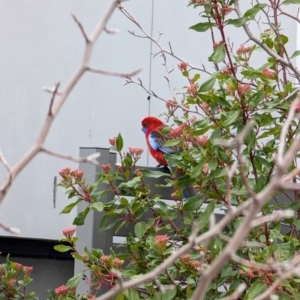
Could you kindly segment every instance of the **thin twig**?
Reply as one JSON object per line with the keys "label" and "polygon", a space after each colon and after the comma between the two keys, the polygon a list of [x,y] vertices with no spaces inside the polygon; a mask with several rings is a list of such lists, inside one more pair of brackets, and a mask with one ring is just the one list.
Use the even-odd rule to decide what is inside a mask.
{"label": "thin twig", "polygon": [[91,42],[87,34],[86,33],[84,28],[82,24],[74,13],[71,13],[72,16],[74,20],[77,24],[78,25],[85,40],[86,44],[90,43]]}
{"label": "thin twig", "polygon": [[20,229],[12,227],[9,227],[2,223],[0,223],[0,228],[4,229],[3,230],[16,235],[20,235],[21,233]]}
{"label": "thin twig", "polygon": [[141,67],[133,71],[125,73],[126,72],[116,72],[105,70],[97,69],[89,67],[86,70],[90,72],[91,72],[108,76],[112,76],[125,78],[129,78],[134,76],[141,72],[144,69]]}
{"label": "thin twig", "polygon": [[69,160],[75,162],[85,162],[90,163],[95,165],[99,165],[99,162],[95,159],[98,158],[100,155],[100,153],[94,153],[86,157],[79,158],[68,155],[61,154],[45,148],[43,146],[40,151],[50,155],[53,156],[66,160]]}
{"label": "thin twig", "polygon": [[52,108],[54,101],[55,98],[57,94],[58,88],[59,90],[60,82],[59,82],[57,83],[56,83],[53,89],[52,97],[51,98],[49,108],[48,115],[51,116],[52,114]]}

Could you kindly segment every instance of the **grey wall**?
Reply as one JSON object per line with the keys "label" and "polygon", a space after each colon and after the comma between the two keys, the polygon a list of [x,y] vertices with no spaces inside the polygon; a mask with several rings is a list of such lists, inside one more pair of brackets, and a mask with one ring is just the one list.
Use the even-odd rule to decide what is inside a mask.
{"label": "grey wall", "polygon": [[[51,86],[59,80],[63,88],[80,62],[84,47],[84,41],[78,28],[69,14],[73,11],[82,22],[87,32],[91,32],[110,2],[109,0],[95,1],[54,0],[50,1],[30,0],[21,2],[16,0],[0,1],[0,136],[0,148],[11,165],[17,162],[33,143],[48,109],[50,95],[42,91],[42,86]],[[124,86],[124,79],[86,74],[72,93],[53,126],[46,142],[46,147],[58,152],[78,156],[78,147],[109,147],[108,138],[122,132],[126,147],[131,146],[145,147],[144,138],[140,128],[140,120],[148,114],[149,107],[146,93],[139,87],[132,85]],[[24,236],[29,237],[56,239],[61,237],[61,229],[70,226],[75,215],[75,211],[66,217],[58,214],[68,202],[62,189],[57,190],[57,208],[53,209],[52,189],[54,177],[60,169],[66,166],[77,167],[77,164],[40,154],[18,177],[0,209],[0,221],[8,225],[20,228]],[[148,32],[151,32],[153,2],[153,36],[158,37],[158,30],[164,33],[160,41],[165,48],[171,40],[174,52],[195,65],[200,65],[212,52],[211,44],[206,41],[210,34],[201,35],[186,28],[199,22],[198,11],[186,7],[188,2],[180,0],[145,0],[141,1],[133,0],[123,4]],[[157,57],[152,60],[152,71],[150,75],[150,44],[148,40],[135,38],[129,34],[128,29],[140,33],[138,29],[123,16],[120,12],[116,11],[108,26],[121,29],[120,35],[103,35],[95,49],[91,65],[94,67],[119,71],[127,71],[143,65],[144,70],[139,76],[147,87],[151,78],[152,89],[158,94],[167,99],[171,97],[166,83],[162,77],[165,73],[161,58]],[[176,68],[170,77],[173,88],[188,84],[177,69],[177,61],[170,59],[167,66]],[[159,115],[164,109],[164,104],[156,99],[150,99],[150,114]],[[284,27],[289,29],[292,42],[290,47],[295,49],[296,41],[296,24],[286,19]],[[232,27],[230,38],[238,45],[246,40]],[[6,172],[0,163],[0,182],[4,179]],[[141,165],[147,164],[147,155],[140,160]],[[150,159],[149,165],[155,165],[154,161]],[[244,0],[242,4],[249,5],[248,1]],[[153,46],[153,53],[158,50]],[[2,236],[8,233],[1,231]]]}

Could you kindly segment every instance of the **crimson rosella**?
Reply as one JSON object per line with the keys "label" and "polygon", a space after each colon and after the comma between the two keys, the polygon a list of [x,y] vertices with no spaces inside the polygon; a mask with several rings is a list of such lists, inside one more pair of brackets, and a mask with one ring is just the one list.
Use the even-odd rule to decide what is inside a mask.
{"label": "crimson rosella", "polygon": [[[145,134],[146,142],[150,153],[153,157],[159,164],[159,165],[163,165],[169,167],[174,173],[174,168],[169,165],[164,155],[167,154],[174,154],[180,151],[180,147],[176,146],[163,146],[169,140],[179,137],[182,130],[186,125],[186,123],[182,123],[179,127],[170,130],[168,134],[161,133],[163,128],[168,127],[162,121],[155,117],[150,116],[142,119],[142,130]],[[189,198],[190,194],[188,190],[184,189],[183,193],[185,198]],[[177,169],[176,175],[180,177],[184,174]]]}

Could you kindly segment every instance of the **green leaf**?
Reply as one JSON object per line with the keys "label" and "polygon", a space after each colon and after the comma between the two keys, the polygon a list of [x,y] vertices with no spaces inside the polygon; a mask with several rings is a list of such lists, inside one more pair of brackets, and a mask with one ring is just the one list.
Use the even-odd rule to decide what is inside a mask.
{"label": "green leaf", "polygon": [[139,297],[139,295],[137,291],[133,289],[128,289],[130,290],[124,291],[124,293],[125,295],[128,300],[137,300],[141,299]]}
{"label": "green leaf", "polygon": [[283,4],[287,4],[285,5],[294,4],[300,4],[300,0],[286,0],[281,3]]}
{"label": "green leaf", "polygon": [[[294,52],[291,57],[292,58],[296,57],[300,55],[300,50],[298,50]],[[299,1],[300,1],[300,0],[299,0]]]}
{"label": "green leaf", "polygon": [[83,274],[81,273],[78,274],[73,277],[69,279],[66,285],[68,287],[77,287],[81,279]]}
{"label": "green leaf", "polygon": [[162,295],[162,300],[173,300],[175,298],[177,291],[176,287],[174,286],[164,286],[165,290],[165,291]]}
{"label": "green leaf", "polygon": [[[34,297],[35,297],[36,293],[37,292],[32,291],[34,292],[30,292],[29,295],[28,293],[25,299],[30,299]],[[39,298],[34,298],[37,299]]]}
{"label": "green leaf", "polygon": [[92,203],[89,207],[92,209],[95,209],[100,212],[102,212],[104,208],[104,204],[101,202],[94,202],[96,203]]}
{"label": "green leaf", "polygon": [[147,229],[147,227],[145,223],[144,222],[140,222],[136,224],[134,228],[135,235],[137,236],[139,240],[143,240],[142,239]]}
{"label": "green leaf", "polygon": [[184,210],[182,211],[193,211],[198,210],[203,203],[204,203],[205,199],[203,196],[197,195],[192,197],[191,197],[186,201],[185,202],[182,209]]}
{"label": "green leaf", "polygon": [[245,300],[251,300],[255,298],[255,297],[259,295],[263,292],[268,288],[268,285],[267,285],[262,281],[258,279],[252,284],[251,285],[247,293],[246,292]]}
{"label": "green leaf", "polygon": [[222,125],[226,127],[234,123],[239,116],[240,112],[239,110],[234,112],[224,121],[226,122],[222,123],[224,124]]}
{"label": "green leaf", "polygon": [[190,176],[191,178],[195,178],[199,177],[203,170],[203,161],[202,163],[198,163],[192,170]]}
{"label": "green leaf", "polygon": [[56,251],[61,252],[66,252],[72,250],[72,247],[70,246],[59,244],[61,245],[55,245],[54,248]]}
{"label": "green leaf", "polygon": [[220,44],[215,50],[211,57],[212,61],[217,64],[223,61],[224,60],[226,55],[225,46],[224,44]]}
{"label": "green leaf", "polygon": [[210,170],[215,170],[217,168],[218,164],[218,162],[216,158],[212,158],[212,159],[208,161]]}
{"label": "green leaf", "polygon": [[84,225],[84,222],[86,217],[90,210],[90,209],[88,206],[84,211],[80,212],[77,216],[73,221],[73,225],[77,225],[79,226]]}
{"label": "green leaf", "polygon": [[137,176],[138,177],[135,177],[131,180],[127,182],[124,182],[119,185],[120,188],[125,187],[132,188],[134,187],[141,182],[141,178]]}
{"label": "green leaf", "polygon": [[170,147],[178,145],[181,141],[181,139],[174,139],[170,140],[163,144],[165,145],[162,146],[166,147]]}
{"label": "green leaf", "polygon": [[78,203],[82,201],[82,199],[78,199],[77,201],[66,206],[60,213],[60,214],[64,214],[62,213],[66,214],[70,212]]}
{"label": "green leaf", "polygon": [[194,30],[198,32],[204,32],[211,28],[215,26],[215,24],[208,22],[202,22],[204,23],[199,23],[194,25],[188,28]]}
{"label": "green leaf", "polygon": [[199,227],[202,228],[207,225],[210,219],[211,214],[214,213],[215,205],[216,203],[213,199],[207,206],[205,210],[199,217]]}
{"label": "green leaf", "polygon": [[213,76],[211,77],[200,86],[199,91],[200,92],[205,92],[209,90],[214,86],[216,79],[216,78],[217,77]]}
{"label": "green leaf", "polygon": [[154,178],[167,177],[171,177],[171,175],[167,173],[160,171],[154,171],[145,169],[143,170],[144,169],[140,170],[145,177]]}
{"label": "green leaf", "polygon": [[117,151],[121,152],[120,151],[122,150],[123,146],[123,139],[120,133],[119,133],[116,140],[116,147]]}
{"label": "green leaf", "polygon": [[254,19],[257,13],[263,8],[267,6],[267,4],[257,4],[250,9],[246,11],[243,17],[246,19]]}
{"label": "green leaf", "polygon": [[124,293],[121,293],[117,295],[114,299],[115,300],[124,300]]}
{"label": "green leaf", "polygon": [[245,20],[243,19],[230,19],[228,20],[227,20],[226,24],[235,26],[236,27],[241,27],[245,22]]}
{"label": "green leaf", "polygon": [[254,107],[258,105],[263,100],[265,95],[264,91],[260,91],[258,92],[254,95],[253,96],[250,101],[251,105],[255,106]]}

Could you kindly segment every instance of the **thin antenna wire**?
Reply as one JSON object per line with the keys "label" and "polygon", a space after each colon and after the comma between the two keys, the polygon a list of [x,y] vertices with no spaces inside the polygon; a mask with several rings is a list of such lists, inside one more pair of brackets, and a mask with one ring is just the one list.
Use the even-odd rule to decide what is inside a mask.
{"label": "thin antenna wire", "polygon": [[[151,40],[150,43],[150,49],[149,66],[149,92],[151,92],[152,88],[152,50],[153,44]],[[153,35],[153,28],[154,10],[154,0],[152,0],[152,4],[151,19],[151,38]],[[147,98],[148,102],[148,116],[150,116],[151,108],[151,98],[149,94]],[[147,151],[147,166],[149,166],[149,151]]]}

